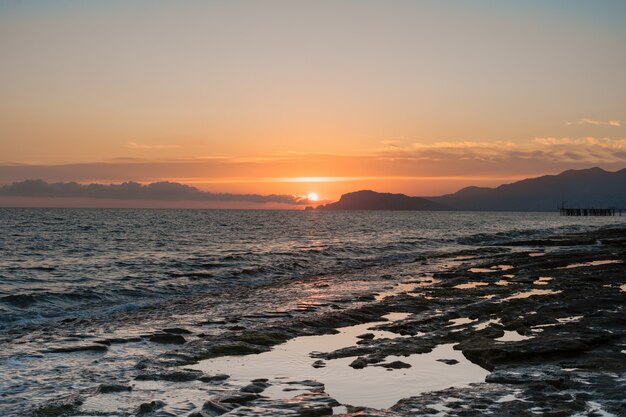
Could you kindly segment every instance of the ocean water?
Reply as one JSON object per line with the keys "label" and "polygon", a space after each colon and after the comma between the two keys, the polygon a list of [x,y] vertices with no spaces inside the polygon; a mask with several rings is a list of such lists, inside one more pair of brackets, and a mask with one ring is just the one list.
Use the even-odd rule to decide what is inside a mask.
{"label": "ocean water", "polygon": [[70,316],[97,316],[185,296],[236,286],[254,286],[285,278],[296,280],[305,276],[334,273],[361,267],[399,262],[438,253],[562,231],[579,231],[600,226],[626,222],[626,217],[582,218],[560,217],[555,213],[415,212],[336,212],[290,211],[116,209],[11,209],[0,209],[0,334],[13,327],[46,322]]}

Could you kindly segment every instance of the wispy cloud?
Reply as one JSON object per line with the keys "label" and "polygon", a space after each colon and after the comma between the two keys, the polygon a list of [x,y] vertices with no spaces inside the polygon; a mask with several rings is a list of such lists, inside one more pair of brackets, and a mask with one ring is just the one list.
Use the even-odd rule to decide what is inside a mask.
{"label": "wispy cloud", "polygon": [[173,149],[182,147],[180,145],[166,144],[143,144],[130,141],[132,142],[127,142],[125,145],[126,148],[135,149]]}
{"label": "wispy cloud", "polygon": [[604,126],[621,127],[621,122],[617,120],[609,120],[605,121],[588,118],[582,118],[578,120],[572,122],[567,120],[566,125],[587,125]]}
{"label": "wispy cloud", "polygon": [[58,165],[20,165],[0,164],[0,182],[7,183],[37,178],[55,182],[77,181],[83,183],[115,183],[132,180],[144,183],[169,180],[198,185],[205,189],[262,192],[278,190],[297,193],[301,183],[335,183],[357,181],[371,181],[422,180],[428,178],[480,178],[518,177],[557,172],[567,169],[600,166],[606,169],[620,169],[626,167],[626,138],[592,137],[538,137],[524,142],[443,141],[428,143],[395,142],[384,148],[358,154],[285,153],[244,157],[221,157],[155,160],[145,159]]}

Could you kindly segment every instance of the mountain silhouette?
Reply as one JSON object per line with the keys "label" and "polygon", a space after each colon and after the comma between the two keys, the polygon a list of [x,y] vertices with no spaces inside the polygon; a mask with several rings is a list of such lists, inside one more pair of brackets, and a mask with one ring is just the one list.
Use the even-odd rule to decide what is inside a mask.
{"label": "mountain silhouette", "polygon": [[560,205],[584,208],[626,208],[626,168],[612,173],[596,167],[582,170],[568,170],[556,175],[549,175],[527,179],[493,188],[472,186],[464,188],[455,193],[436,197],[411,197],[401,194],[380,193],[369,190],[363,190],[342,195],[339,201],[318,207],[319,210],[451,210],[484,211],[556,211]]}
{"label": "mountain silhouette", "polygon": [[339,201],[320,206],[316,209],[321,210],[440,210],[445,209],[441,205],[424,198],[418,197],[410,197],[403,194],[381,193],[369,190],[362,190],[342,195]]}
{"label": "mountain silhouette", "polygon": [[588,169],[565,171],[557,175],[548,175],[519,181],[514,183],[502,185],[494,188],[476,187],[467,187],[455,193],[429,199],[444,206],[459,210],[523,211],[555,211],[563,203],[568,206],[587,208],[593,207],[604,208],[614,207],[621,208],[626,208],[626,168],[612,173],[596,167]]}

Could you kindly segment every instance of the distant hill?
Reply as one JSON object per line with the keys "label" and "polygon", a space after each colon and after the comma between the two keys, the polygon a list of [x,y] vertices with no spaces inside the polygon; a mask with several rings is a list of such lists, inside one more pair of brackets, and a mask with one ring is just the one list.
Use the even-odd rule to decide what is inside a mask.
{"label": "distant hill", "polygon": [[519,181],[514,183],[502,185],[494,188],[474,187],[467,187],[455,193],[437,197],[430,197],[429,200],[457,210],[527,211],[555,211],[562,202],[569,206],[588,207],[611,207],[626,208],[626,168],[616,172],[609,172],[597,167],[583,170],[569,170],[557,175],[548,175]]}
{"label": "distant hill", "polygon": [[443,210],[492,211],[555,211],[563,202],[570,207],[626,208],[626,168],[616,172],[609,172],[599,168],[580,170],[569,170],[557,175],[549,175],[523,180],[493,188],[481,187],[467,187],[455,193],[436,197],[411,197],[401,194],[380,193],[369,190],[363,190],[342,195],[339,201],[318,207],[319,210]]}
{"label": "distant hill", "polygon": [[445,209],[441,205],[424,198],[418,197],[410,197],[403,194],[380,193],[369,190],[363,190],[345,194],[341,196],[340,200],[336,202],[317,207],[318,210],[440,210]]}

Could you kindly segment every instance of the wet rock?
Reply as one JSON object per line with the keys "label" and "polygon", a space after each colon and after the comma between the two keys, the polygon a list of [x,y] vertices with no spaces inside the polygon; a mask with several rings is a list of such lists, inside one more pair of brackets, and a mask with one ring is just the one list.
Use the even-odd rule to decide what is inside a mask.
{"label": "wet rock", "polygon": [[165,328],[161,330],[165,333],[172,334],[192,334],[192,332],[186,329],[182,328]]}
{"label": "wet rock", "polygon": [[372,333],[364,333],[366,334],[362,334],[358,336],[357,337],[357,338],[365,340],[369,340],[374,339],[375,335]]}
{"label": "wet rock", "polygon": [[322,360],[315,360],[317,361],[313,362],[312,367],[317,368],[322,368],[326,366],[326,363]]}
{"label": "wet rock", "polygon": [[257,386],[264,388],[264,389],[270,387],[271,385],[268,381],[267,383],[267,379],[259,379],[251,381],[251,384]]}
{"label": "wet rock", "polygon": [[96,393],[101,394],[127,392],[132,390],[132,387],[128,385],[116,384],[102,384],[97,388]]}
{"label": "wet rock", "polygon": [[459,363],[459,361],[455,359],[437,359],[438,362],[440,362],[444,363],[448,365],[455,365]]}
{"label": "wet rock", "polygon": [[324,388],[324,384],[320,382],[314,380],[310,380],[306,379],[308,380],[295,381],[291,381],[287,382],[287,384],[294,385],[300,385],[313,388],[319,388],[323,389]]}
{"label": "wet rock", "polygon": [[137,416],[144,416],[152,414],[156,411],[164,407],[165,403],[163,401],[155,400],[157,401],[152,401],[148,403],[142,403],[138,408],[137,412]]}
{"label": "wet rock", "polygon": [[211,346],[210,350],[206,356],[208,358],[212,357],[225,356],[235,356],[242,355],[255,354],[260,353],[266,350],[262,348],[249,345],[245,343],[234,343],[230,344],[218,344]]}
{"label": "wet rock", "polygon": [[330,397],[325,393],[305,393],[289,399],[274,400],[265,398],[260,398],[244,407],[237,408],[228,414],[230,416],[271,416],[275,417],[286,416],[315,417],[332,415],[332,407],[340,405],[337,401]]}
{"label": "wet rock", "polygon": [[201,412],[203,415],[202,417],[208,416],[212,417],[221,415],[226,413],[232,410],[236,406],[230,405],[227,406],[211,400],[209,400],[203,404]]}
{"label": "wet rock", "polygon": [[148,339],[152,342],[166,344],[185,344],[186,340],[183,336],[176,334],[171,334],[166,333],[162,334],[154,334]]}
{"label": "wet rock", "polygon": [[212,417],[211,415],[202,411],[196,411],[198,412],[193,412],[187,417]]}
{"label": "wet rock", "polygon": [[79,399],[75,398],[75,399],[64,402],[47,404],[36,409],[33,413],[33,417],[58,417],[67,416],[71,415],[76,414],[78,408],[83,402]]}
{"label": "wet rock", "polygon": [[368,364],[365,358],[360,357],[356,359],[349,365],[349,366],[355,369],[361,369],[365,368]]}
{"label": "wet rock", "polygon": [[[139,342],[143,339],[140,337],[129,337],[125,338],[108,338],[103,341],[108,343],[108,345],[115,344],[123,344],[133,342]],[[97,340],[96,343],[100,343]]]}
{"label": "wet rock", "polygon": [[260,397],[259,395],[252,393],[244,393],[238,394],[230,395],[220,398],[220,403],[228,403],[245,404],[254,400]]}
{"label": "wet rock", "polygon": [[505,335],[503,326],[495,324],[493,324],[486,327],[486,328],[476,332],[478,335],[492,339],[500,338],[501,337]]}
{"label": "wet rock", "polygon": [[390,369],[399,369],[410,368],[411,366],[410,364],[397,360],[389,363],[385,363],[374,365],[376,366],[385,367],[383,368]]}
{"label": "wet rock", "polygon": [[218,374],[216,375],[204,375],[198,378],[198,380],[204,382],[208,383],[217,382],[221,382],[229,378],[231,376],[224,374]]}
{"label": "wet rock", "polygon": [[550,365],[540,365],[536,366],[515,366],[498,368],[486,377],[485,381],[491,383],[518,384],[525,384],[539,382],[549,384],[556,386],[563,386],[569,379],[569,375],[558,366]]}
{"label": "wet rock", "polygon": [[590,349],[595,345],[615,339],[616,335],[602,330],[593,330],[584,328],[577,332],[562,332],[551,335],[545,333],[540,337],[516,342],[504,343],[499,343],[487,338],[479,337],[469,339],[456,346],[455,349],[460,349],[469,360],[489,370],[493,370],[496,364],[515,362],[532,359],[536,360],[581,353]]}
{"label": "wet rock", "polygon": [[158,371],[149,371],[143,372],[136,377],[135,380],[146,381],[157,381],[184,382],[192,381],[200,379],[203,375],[202,371],[192,370],[182,370],[178,371],[166,370],[162,370]]}
{"label": "wet rock", "polygon": [[271,346],[283,343],[289,338],[286,334],[279,332],[272,331],[270,332],[263,332],[245,333],[237,337],[235,339],[252,345]]}
{"label": "wet rock", "polygon": [[258,393],[256,394],[263,392],[265,389],[265,387],[258,385],[254,384],[250,384],[245,386],[240,389],[241,392],[250,393]]}

